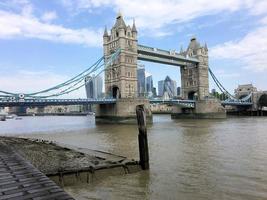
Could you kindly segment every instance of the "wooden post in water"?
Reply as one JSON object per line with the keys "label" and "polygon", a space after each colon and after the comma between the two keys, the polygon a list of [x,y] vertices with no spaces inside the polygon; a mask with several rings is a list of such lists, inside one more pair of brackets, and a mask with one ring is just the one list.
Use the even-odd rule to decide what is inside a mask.
{"label": "wooden post in water", "polygon": [[138,137],[139,146],[140,164],[143,170],[148,170],[149,168],[149,156],[148,143],[147,136],[146,121],[146,117],[144,107],[144,105],[137,105],[136,108],[136,113],[138,125],[139,132]]}

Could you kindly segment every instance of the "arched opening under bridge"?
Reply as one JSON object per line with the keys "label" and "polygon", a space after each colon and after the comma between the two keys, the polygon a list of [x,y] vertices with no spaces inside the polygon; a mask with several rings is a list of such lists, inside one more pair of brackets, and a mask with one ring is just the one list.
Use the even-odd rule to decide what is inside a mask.
{"label": "arched opening under bridge", "polygon": [[117,99],[120,98],[120,91],[118,86],[113,86],[112,89],[112,97]]}
{"label": "arched opening under bridge", "polygon": [[194,91],[192,91],[188,93],[188,100],[195,100],[196,94],[195,96],[196,92]]}
{"label": "arched opening under bridge", "polygon": [[259,97],[258,105],[261,107],[267,107],[267,94],[262,94],[264,95],[261,95],[260,99]]}

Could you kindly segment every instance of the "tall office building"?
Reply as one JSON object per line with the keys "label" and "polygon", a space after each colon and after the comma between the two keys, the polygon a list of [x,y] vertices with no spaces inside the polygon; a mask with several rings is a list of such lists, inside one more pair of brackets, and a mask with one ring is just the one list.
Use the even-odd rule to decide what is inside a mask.
{"label": "tall office building", "polygon": [[177,96],[180,96],[181,94],[181,87],[177,87]]}
{"label": "tall office building", "polygon": [[164,80],[160,80],[162,81],[158,81],[158,96],[161,96],[159,97],[163,96],[164,90]]}
{"label": "tall office building", "polygon": [[146,93],[146,85],[145,70],[144,65],[139,65],[137,71],[138,87],[138,96],[140,97],[144,97]]}
{"label": "tall office building", "polygon": [[148,97],[153,97],[154,96],[153,93],[153,79],[151,74],[150,76],[146,77],[146,92]]}
{"label": "tall office building", "polygon": [[163,96],[165,92],[170,98],[177,96],[177,86],[176,81],[172,80],[169,76],[166,76],[165,80],[162,80],[158,82],[158,96]]}
{"label": "tall office building", "polygon": [[103,84],[103,80],[101,76],[97,76],[93,75],[94,76],[89,76],[85,78],[85,82],[86,94],[87,98],[101,98],[102,96]]}
{"label": "tall office building", "polygon": [[153,97],[156,97],[157,95],[156,87],[153,87],[152,94],[153,92]]}

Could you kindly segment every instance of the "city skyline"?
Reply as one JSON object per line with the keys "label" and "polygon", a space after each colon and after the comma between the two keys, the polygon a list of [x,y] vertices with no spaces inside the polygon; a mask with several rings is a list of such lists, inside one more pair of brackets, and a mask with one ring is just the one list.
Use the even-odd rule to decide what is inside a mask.
{"label": "city skyline", "polygon": [[[179,52],[181,45],[185,51],[192,36],[196,36],[201,44],[208,43],[210,66],[216,75],[229,91],[233,94],[235,88],[240,84],[252,83],[260,90],[267,89],[265,85],[265,78],[267,74],[266,46],[267,22],[266,1],[247,1],[235,0],[222,3],[205,0],[195,2],[192,10],[191,1],[166,1],[163,5],[162,1],[149,1],[144,5],[138,1],[131,4],[127,1],[119,3],[115,1],[98,1],[98,3],[89,0],[77,1],[64,0],[51,2],[44,1],[16,0],[2,0],[0,4],[0,23],[1,27],[0,36],[0,81],[2,90],[17,92],[35,91],[41,88],[47,88],[70,78],[73,74],[77,74],[103,55],[102,43],[102,37],[105,25],[109,28],[113,25],[114,19],[120,9],[125,17],[127,24],[132,24],[134,17],[137,25],[139,43],[168,50],[175,49]],[[155,84],[164,77],[171,74],[173,79],[180,85],[180,71],[178,67],[142,62],[153,77]],[[86,93],[82,90],[68,97],[81,97]],[[218,90],[210,78],[210,89],[214,88]],[[153,12],[142,12],[150,6]],[[178,12],[182,6],[184,11]],[[20,81],[20,89],[16,82]]]}

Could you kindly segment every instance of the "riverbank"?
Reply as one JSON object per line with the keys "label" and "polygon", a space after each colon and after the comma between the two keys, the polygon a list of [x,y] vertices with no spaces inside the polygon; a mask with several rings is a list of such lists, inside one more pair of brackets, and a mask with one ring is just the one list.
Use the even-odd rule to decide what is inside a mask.
{"label": "riverbank", "polygon": [[132,173],[141,170],[138,161],[128,159],[125,157],[94,150],[65,145],[43,140],[22,138],[10,137],[0,137],[0,140],[10,147],[39,170],[49,177],[61,186],[73,184],[78,181],[87,182],[87,183],[91,182],[96,178],[100,178],[104,174],[106,176]]}
{"label": "riverbank", "polygon": [[54,200],[58,199],[65,200],[75,200],[57,185],[42,173],[26,160],[4,143],[0,139],[0,199],[10,200],[15,199],[47,199]]}

